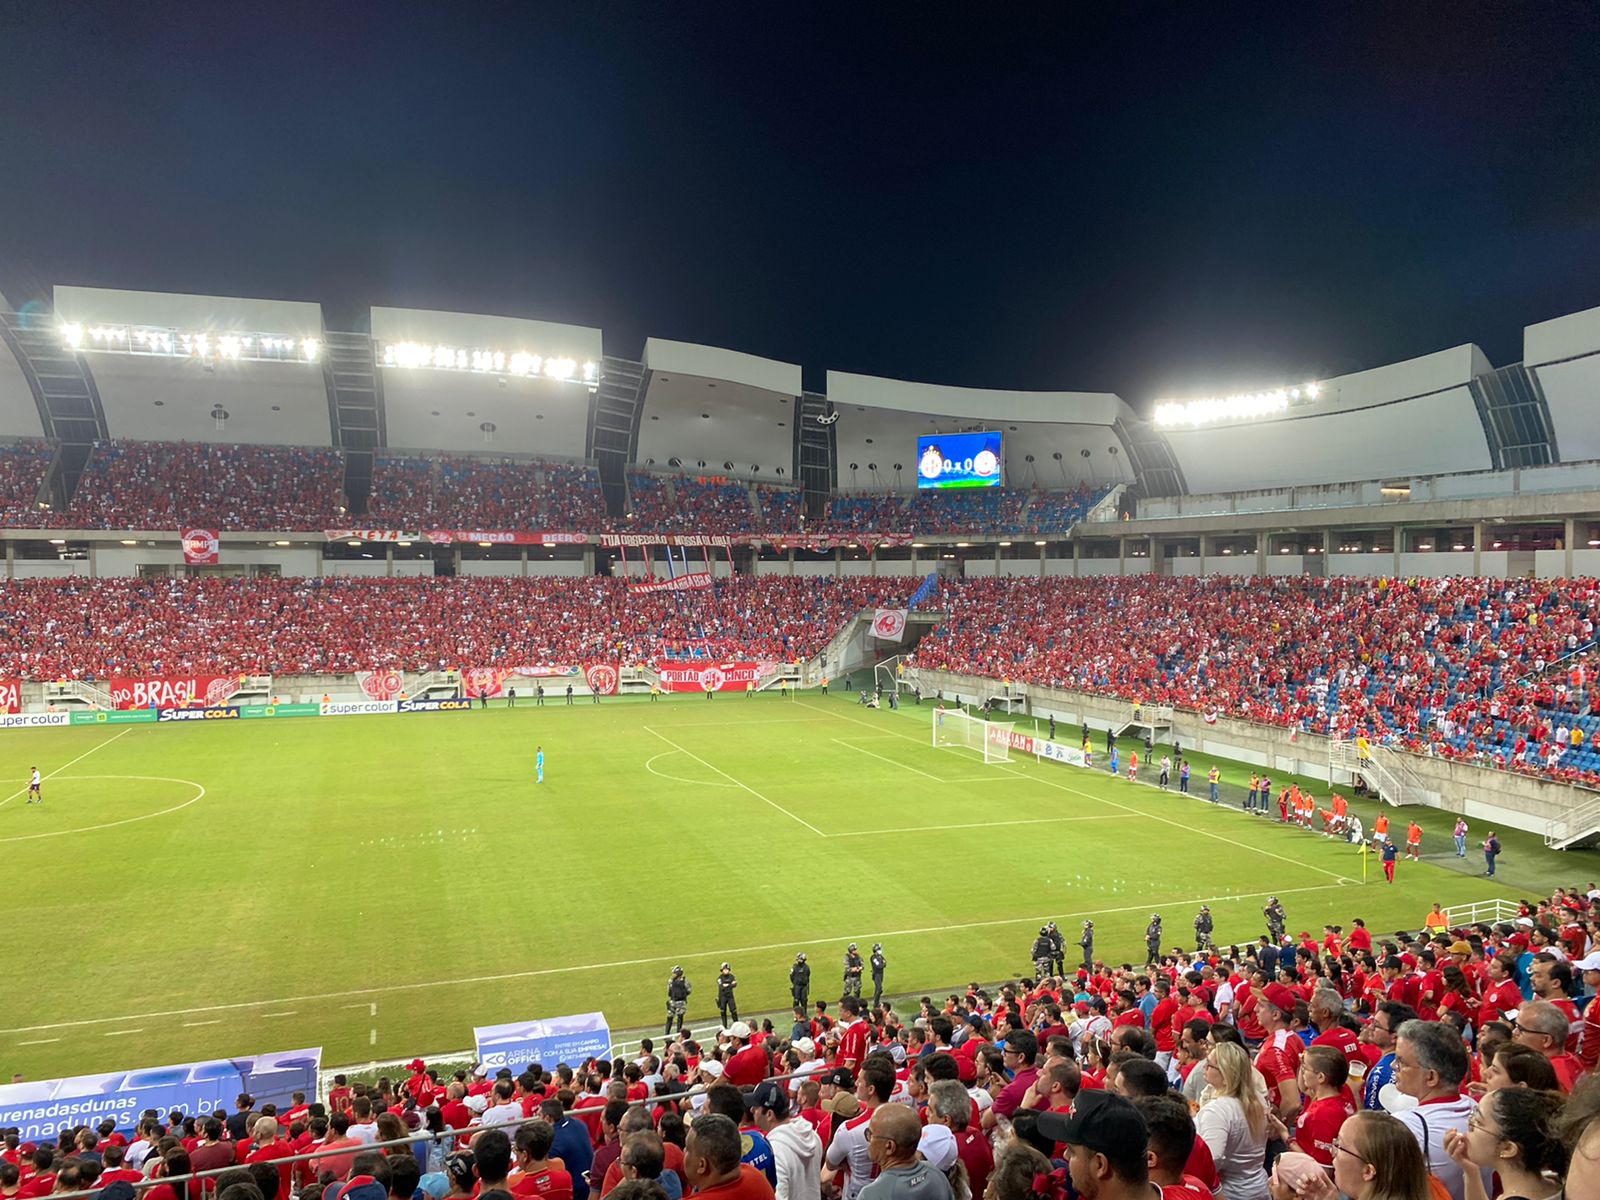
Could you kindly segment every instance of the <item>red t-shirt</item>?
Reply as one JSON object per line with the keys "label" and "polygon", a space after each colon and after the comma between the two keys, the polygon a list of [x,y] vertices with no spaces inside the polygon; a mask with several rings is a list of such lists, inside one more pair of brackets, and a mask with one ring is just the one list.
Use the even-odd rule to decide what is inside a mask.
{"label": "red t-shirt", "polygon": [[989,1141],[975,1122],[967,1128],[954,1134],[959,1158],[966,1169],[974,1197],[982,1197],[984,1187],[994,1164],[993,1152]]}
{"label": "red t-shirt", "polygon": [[[144,1180],[142,1172],[128,1168],[118,1168],[105,1171],[98,1177],[95,1188],[102,1188],[112,1183],[122,1181],[133,1183],[138,1183]],[[228,1161],[217,1165],[228,1166]]]}
{"label": "red t-shirt", "polygon": [[[1158,1052],[1170,1052],[1176,1049],[1177,1041],[1176,1032],[1173,1026],[1173,1017],[1179,1010],[1178,1004],[1170,996],[1157,1002],[1151,1014],[1150,1027],[1155,1040]],[[973,1195],[982,1196],[976,1190]]]}
{"label": "red t-shirt", "polygon": [[724,1081],[737,1087],[754,1086],[766,1078],[768,1074],[770,1063],[765,1049],[759,1046],[751,1045],[740,1050],[726,1062],[724,1072]]}
{"label": "red t-shirt", "polygon": [[513,1195],[531,1200],[572,1200],[573,1192],[572,1176],[568,1171],[547,1168],[522,1175],[510,1188]]}
{"label": "red t-shirt", "polygon": [[[1272,1034],[1262,1045],[1255,1060],[1255,1066],[1265,1080],[1276,1108],[1289,1095],[1297,1095],[1296,1077],[1299,1061],[1305,1045],[1296,1034],[1287,1030],[1279,1030]],[[1296,1088],[1292,1094],[1289,1088]]]}
{"label": "red t-shirt", "polygon": [[836,1061],[841,1065],[848,1066],[853,1070],[858,1069],[867,1052],[869,1027],[865,1021],[858,1018],[843,1029]]}
{"label": "red t-shirt", "polygon": [[1490,1021],[1503,1021],[1505,1012],[1519,1009],[1523,1002],[1521,991],[1513,981],[1508,979],[1490,986],[1485,993],[1480,1006],[1478,1025],[1480,1029]]}
{"label": "red t-shirt", "polygon": [[1207,1143],[1197,1135],[1190,1155],[1184,1167],[1184,1174],[1199,1181],[1209,1190],[1215,1190],[1220,1183],[1215,1166],[1214,1158]]}
{"label": "red t-shirt", "polygon": [[761,1171],[747,1164],[741,1164],[740,1176],[732,1182],[714,1187],[701,1189],[695,1194],[700,1197],[714,1197],[718,1200],[774,1200],[774,1189]]}
{"label": "red t-shirt", "polygon": [[48,1196],[54,1189],[57,1175],[53,1172],[33,1175],[22,1183],[15,1194],[16,1200],[29,1200],[34,1197]]}
{"label": "red t-shirt", "polygon": [[1339,1096],[1311,1101],[1297,1117],[1294,1136],[1296,1147],[1324,1166],[1332,1166],[1332,1143],[1344,1121],[1355,1112],[1354,1106]]}
{"label": "red t-shirt", "polygon": [[[293,1149],[285,1140],[277,1139],[271,1142],[257,1146],[245,1159],[245,1163],[270,1162],[293,1156]],[[288,1197],[291,1192],[291,1179],[293,1164],[285,1163],[278,1167],[280,1178],[280,1196]]]}
{"label": "red t-shirt", "polygon": [[1201,1180],[1186,1174],[1181,1184],[1175,1185],[1159,1185],[1160,1200],[1214,1200],[1213,1191],[1205,1186]]}

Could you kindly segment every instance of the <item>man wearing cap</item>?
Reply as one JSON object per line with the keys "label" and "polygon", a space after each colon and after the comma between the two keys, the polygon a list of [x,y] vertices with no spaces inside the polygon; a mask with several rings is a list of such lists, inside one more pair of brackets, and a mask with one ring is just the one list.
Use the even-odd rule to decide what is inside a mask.
{"label": "man wearing cap", "polygon": [[[864,1200],[953,1200],[953,1192],[942,1170],[917,1156],[923,1130],[917,1116],[910,1108],[899,1104],[884,1104],[871,1117],[868,1145],[870,1158],[877,1175],[860,1193]],[[948,1156],[952,1164],[956,1156],[954,1143],[945,1130]]]}
{"label": "man wearing cap", "polygon": [[716,982],[717,994],[717,1003],[722,1024],[727,1027],[739,1021],[735,993],[737,981],[729,963],[725,962],[721,966]]}
{"label": "man wearing cap", "polygon": [[1137,1107],[1126,1098],[1104,1090],[1080,1091],[1069,1113],[1041,1112],[1036,1127],[1040,1136],[1065,1144],[1069,1176],[1075,1192],[1084,1200],[1149,1200],[1151,1189],[1147,1160],[1148,1128]]}
{"label": "man wearing cap", "polygon": [[1266,1035],[1253,1063],[1265,1081],[1274,1110],[1287,1126],[1292,1128],[1301,1103],[1301,1096],[1297,1081],[1299,1064],[1306,1043],[1289,1027],[1296,1005],[1296,997],[1290,989],[1281,983],[1265,984],[1255,1012]]}
{"label": "man wearing cap", "polygon": [[1586,989],[1591,995],[1591,999],[1584,1009],[1578,1048],[1576,1054],[1585,1071],[1593,1071],[1600,1062],[1600,951],[1589,955],[1574,963],[1574,970],[1580,973]]}
{"label": "man wearing cap", "polygon": [[770,1071],[770,1062],[765,1048],[755,1042],[749,1024],[738,1020],[727,1030],[735,1050],[726,1061],[723,1078],[729,1083],[740,1088],[752,1086],[767,1078]]}
{"label": "man wearing cap", "polygon": [[820,1197],[823,1145],[816,1131],[805,1121],[791,1115],[791,1097],[780,1083],[768,1080],[761,1083],[744,1098],[758,1130],[765,1136],[773,1154],[776,1171],[776,1200],[816,1200]]}

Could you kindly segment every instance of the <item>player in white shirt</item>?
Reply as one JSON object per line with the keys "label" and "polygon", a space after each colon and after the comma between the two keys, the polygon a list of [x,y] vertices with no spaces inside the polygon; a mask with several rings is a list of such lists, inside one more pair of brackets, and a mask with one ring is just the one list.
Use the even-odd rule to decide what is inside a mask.
{"label": "player in white shirt", "polygon": [[28,790],[27,803],[42,803],[41,778],[39,770],[36,766],[31,769],[31,776]]}

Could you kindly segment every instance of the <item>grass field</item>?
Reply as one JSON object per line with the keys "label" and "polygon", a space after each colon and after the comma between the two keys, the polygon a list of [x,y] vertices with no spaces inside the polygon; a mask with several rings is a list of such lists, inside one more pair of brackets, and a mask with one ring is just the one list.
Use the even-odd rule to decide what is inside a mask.
{"label": "grass field", "polygon": [[[5,732],[0,772],[21,787],[35,762],[47,776],[44,806],[26,806],[20,792],[0,805],[1,918],[13,941],[0,1045],[0,1071],[37,1077],[321,1044],[331,1064],[462,1049],[475,1025],[601,1008],[617,1030],[658,1021],[669,968],[681,963],[695,984],[690,1026],[712,1024],[716,965],[732,960],[745,1012],[786,1008],[788,968],[797,949],[811,954],[814,997],[836,997],[845,943],[883,941],[895,995],[1022,972],[1037,925],[1054,918],[1072,939],[1085,916],[1096,919],[1101,957],[1142,959],[1142,932],[1151,910],[1164,912],[1170,941],[1189,944],[1198,903],[1212,904],[1220,942],[1255,937],[1267,893],[1284,899],[1292,930],[1364,915],[1375,930],[1418,926],[1428,904],[1547,892],[1552,884],[1589,880],[1600,855],[1546,853],[1533,836],[1508,834],[1501,880],[1487,881],[1458,868],[1438,813],[1428,841],[1437,861],[1402,865],[1391,887],[1350,848],[1203,801],[1019,756],[1008,766],[929,746],[930,707],[866,712],[845,698],[724,696],[462,713]],[[534,743],[547,751],[547,783],[532,782]],[[1193,758],[1197,791],[1209,760]]]}

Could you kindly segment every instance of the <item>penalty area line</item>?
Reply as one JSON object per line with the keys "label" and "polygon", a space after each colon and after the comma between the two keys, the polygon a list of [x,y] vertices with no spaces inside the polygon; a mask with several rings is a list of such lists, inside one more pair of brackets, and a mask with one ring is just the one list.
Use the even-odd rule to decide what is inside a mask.
{"label": "penalty area line", "polygon": [[698,762],[703,766],[721,776],[731,784],[745,791],[795,822],[803,826],[819,837],[826,837],[823,831],[804,819],[695,753],[686,749],[651,726],[645,725],[644,729],[679,752]]}

